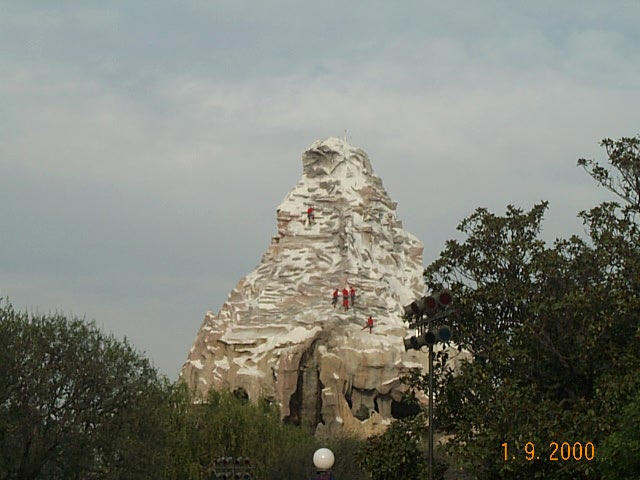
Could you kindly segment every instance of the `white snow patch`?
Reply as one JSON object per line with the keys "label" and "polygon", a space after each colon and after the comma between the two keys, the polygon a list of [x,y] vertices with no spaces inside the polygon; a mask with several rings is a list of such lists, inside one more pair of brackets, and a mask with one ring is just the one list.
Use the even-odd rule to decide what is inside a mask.
{"label": "white snow patch", "polygon": [[238,376],[243,375],[259,377],[263,377],[265,376],[264,372],[262,372],[256,369],[257,368],[251,368],[243,367],[238,370],[237,374]]}
{"label": "white snow patch", "polygon": [[200,360],[189,360],[189,363],[195,367],[197,369],[203,369],[204,366]]}
{"label": "white snow patch", "polygon": [[415,362],[404,361],[403,363],[402,361],[402,365],[407,368],[418,368],[422,369],[423,367],[423,365],[419,363]]}
{"label": "white snow patch", "polygon": [[229,370],[230,366],[228,359],[229,358],[225,358],[218,360],[214,361],[215,367],[216,369],[220,369]]}

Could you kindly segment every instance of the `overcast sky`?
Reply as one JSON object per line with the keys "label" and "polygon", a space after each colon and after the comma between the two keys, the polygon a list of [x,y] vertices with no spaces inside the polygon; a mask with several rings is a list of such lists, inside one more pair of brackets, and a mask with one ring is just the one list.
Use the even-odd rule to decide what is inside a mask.
{"label": "overcast sky", "polygon": [[418,236],[425,245],[424,265],[434,260],[460,220],[481,205],[501,214],[509,202],[527,209],[542,198],[551,201],[543,238],[548,240],[583,231],[575,213],[611,197],[575,165],[578,157],[605,159],[599,140],[640,134],[640,2],[476,2],[372,1],[258,2],[225,1],[29,2],[0,2],[0,296],[8,295],[16,307],[39,312],[60,311],[86,317],[119,337],[126,336],[165,373],[175,379],[207,310],[218,310],[237,281],[256,266],[275,231],[275,208],[301,176],[301,153],[315,140],[349,131],[353,144],[364,148],[397,207],[405,228]]}

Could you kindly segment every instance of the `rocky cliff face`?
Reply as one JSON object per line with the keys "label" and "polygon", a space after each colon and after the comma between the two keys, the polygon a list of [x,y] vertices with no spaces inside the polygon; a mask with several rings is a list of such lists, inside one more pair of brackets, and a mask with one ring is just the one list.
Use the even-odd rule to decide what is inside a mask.
{"label": "rocky cliff face", "polygon": [[[374,174],[366,153],[337,138],[331,138],[313,143],[302,156],[303,176],[277,209],[277,232],[257,267],[237,284],[218,313],[207,312],[181,373],[190,386],[202,394],[212,388],[246,392],[250,398],[268,397],[277,403],[285,420],[308,427],[320,434],[332,434],[346,430],[363,436],[381,432],[401,408],[402,387],[398,379],[409,367],[427,367],[427,354],[419,352],[405,352],[402,340],[408,333],[401,319],[402,307],[424,293],[422,256],[423,246],[417,238],[404,230],[396,215],[396,205],[384,190],[381,179]],[[331,304],[333,289],[356,288],[355,306],[344,312],[341,295],[335,309]],[[315,222],[307,222],[307,209],[314,206]],[[372,332],[364,328],[369,315],[375,320]]]}

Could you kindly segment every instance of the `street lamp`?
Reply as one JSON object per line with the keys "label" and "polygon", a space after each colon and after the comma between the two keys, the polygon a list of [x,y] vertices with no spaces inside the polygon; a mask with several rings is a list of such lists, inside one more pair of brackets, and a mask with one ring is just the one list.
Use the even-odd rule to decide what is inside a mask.
{"label": "street lamp", "polygon": [[333,452],[327,448],[320,448],[314,453],[313,458],[313,462],[316,468],[316,475],[315,480],[335,480],[331,471],[332,466],[334,465],[335,459]]}
{"label": "street lamp", "polygon": [[429,442],[428,475],[429,480],[433,479],[433,447],[434,439],[433,416],[433,345],[439,342],[448,343],[451,338],[451,329],[446,325],[435,326],[435,322],[443,321],[450,312],[449,308],[453,301],[453,296],[449,290],[444,289],[437,293],[423,297],[404,307],[404,317],[409,323],[409,327],[417,329],[417,335],[403,339],[406,352],[411,349],[419,350],[424,346],[429,346],[429,403],[428,407],[429,423]]}

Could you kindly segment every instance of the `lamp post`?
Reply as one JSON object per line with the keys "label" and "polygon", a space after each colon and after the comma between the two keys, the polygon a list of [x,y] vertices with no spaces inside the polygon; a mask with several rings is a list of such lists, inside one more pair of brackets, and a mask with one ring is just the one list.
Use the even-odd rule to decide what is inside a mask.
{"label": "lamp post", "polygon": [[320,448],[314,453],[313,458],[313,462],[316,468],[316,475],[314,480],[335,480],[331,471],[332,466],[334,465],[335,459],[333,452],[327,448]]}
{"label": "lamp post", "polygon": [[433,480],[433,450],[434,438],[433,415],[434,390],[433,369],[433,345],[438,342],[447,343],[451,338],[451,329],[446,325],[436,326],[432,323],[445,319],[450,312],[448,308],[453,300],[451,293],[445,289],[436,294],[423,297],[404,307],[405,318],[409,323],[409,327],[416,329],[417,335],[403,339],[406,352],[411,349],[419,350],[427,344],[429,348],[429,403],[428,407],[429,427],[428,479]]}

